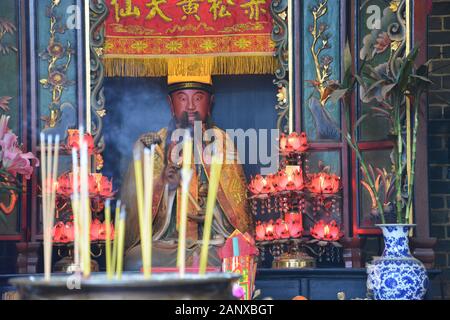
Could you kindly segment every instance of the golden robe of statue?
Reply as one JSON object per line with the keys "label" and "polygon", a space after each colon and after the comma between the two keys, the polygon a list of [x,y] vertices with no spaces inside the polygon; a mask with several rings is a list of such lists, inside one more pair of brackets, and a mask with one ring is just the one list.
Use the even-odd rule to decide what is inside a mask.
{"label": "golden robe of statue", "polygon": [[[158,132],[148,133],[139,138],[135,145],[143,155],[144,148],[156,147],[154,182],[153,209],[153,267],[175,267],[178,235],[177,229],[180,213],[181,185],[175,190],[170,190],[169,186],[164,177],[164,170],[167,165],[168,129],[164,128]],[[217,249],[223,245],[225,240],[237,229],[244,233],[251,230],[252,220],[247,205],[246,181],[242,166],[235,161],[231,162],[224,160],[214,214],[211,245],[209,253],[209,266],[220,266],[221,262],[217,254]],[[209,165],[202,160],[200,164],[192,164],[194,173],[190,185],[188,213],[186,266],[196,266],[201,247],[202,231],[208,188]],[[138,270],[142,267],[141,258],[139,228],[136,197],[134,165],[131,164],[126,175],[122,189],[121,197],[126,207],[127,212],[125,250],[125,270]],[[232,142],[223,130],[213,127],[214,135],[223,137],[223,150],[216,150],[219,154],[226,155],[226,152],[232,152],[232,158],[237,159],[236,151]],[[233,146],[231,150],[225,146]]]}

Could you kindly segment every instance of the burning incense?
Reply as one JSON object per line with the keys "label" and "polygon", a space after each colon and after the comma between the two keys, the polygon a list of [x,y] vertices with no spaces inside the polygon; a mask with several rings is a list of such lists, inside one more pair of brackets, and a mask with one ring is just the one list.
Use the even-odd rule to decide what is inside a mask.
{"label": "burning incense", "polygon": [[73,213],[74,233],[74,263],[77,270],[79,269],[80,265],[80,255],[79,253],[80,239],[79,216],[79,202],[80,198],[79,191],[79,174],[78,157],[77,152],[74,147],[72,150],[72,161],[73,185],[72,208]]}
{"label": "burning incense", "polygon": [[[47,185],[46,181],[47,177],[46,158],[46,148],[45,135],[41,132],[40,139],[40,147],[41,155],[40,153],[41,173],[41,180],[42,210],[42,217],[44,226],[44,231],[46,231],[46,223],[47,203],[47,198],[45,194],[46,194],[47,190]],[[47,240],[44,232],[44,244],[46,240]],[[45,265],[49,262],[46,260],[43,261]],[[46,272],[45,276],[47,280],[49,277]],[[44,267],[45,270],[47,270],[47,267]],[[44,248],[46,248],[45,245]],[[46,257],[46,255],[43,256]]]}
{"label": "burning incense", "polygon": [[89,172],[88,163],[88,148],[87,143],[82,139],[80,145],[81,145],[80,152],[80,185],[81,189],[80,200],[80,224],[82,228],[81,232],[82,236],[81,246],[82,268],[84,277],[89,277],[91,272],[91,265],[90,242],[90,229],[91,221],[90,206],[88,186],[88,176]]}
{"label": "burning incense", "polygon": [[107,276],[108,280],[113,278],[113,274],[111,266],[111,207],[110,200],[108,199],[105,204],[105,213],[106,235],[106,245],[105,243],[106,255],[105,259],[106,261],[106,268]]}
{"label": "burning incense", "polygon": [[53,165],[51,177],[52,184],[51,193],[50,203],[51,205],[50,210],[52,213],[55,211],[56,203],[56,191],[57,185],[58,171],[59,153],[60,139],[59,135],[56,135],[55,140],[54,152]]}
{"label": "burning incense", "polygon": [[48,142],[46,147],[45,140],[45,136],[42,132],[40,136],[41,140],[41,162],[42,198],[43,216],[44,250],[44,266],[45,280],[48,281],[51,279],[51,268],[52,246],[52,230],[54,221],[56,194],[56,187],[59,153],[59,136],[56,136],[55,140],[55,144],[53,147],[53,137],[48,135]]}
{"label": "burning incense", "polygon": [[115,216],[115,229],[113,245],[112,258],[111,267],[114,274],[117,270],[117,262],[118,242],[119,223],[121,206],[121,202],[119,199],[116,203]]}
{"label": "burning incense", "polygon": [[215,156],[212,159],[211,170],[209,180],[209,186],[207,202],[206,211],[205,222],[203,230],[203,242],[201,250],[200,265],[199,273],[202,275],[205,275],[208,262],[209,241],[210,242],[214,208],[216,203],[216,199],[219,186],[220,178],[222,167],[221,159]]}
{"label": "burning incense", "polygon": [[146,247],[144,225],[144,190],[143,173],[141,153],[140,149],[136,148],[133,150],[134,162],[135,179],[136,187],[137,206],[138,212],[138,219],[140,228],[141,252],[143,258],[143,262],[147,260],[146,256],[148,251]]}
{"label": "burning incense", "polygon": [[180,225],[179,230],[178,248],[177,257],[177,266],[179,269],[179,273],[180,277],[184,277],[185,273],[186,240],[187,216],[189,186],[192,176],[191,164],[193,149],[193,141],[188,132],[187,131],[184,137],[183,154],[183,165],[181,173],[182,181],[181,209]]}
{"label": "burning incense", "polygon": [[152,226],[152,216],[153,194],[153,184],[154,162],[155,148],[154,144],[151,148],[151,150],[147,149],[144,150],[144,178],[145,176],[144,193],[145,196],[144,201],[144,226],[143,224],[144,230],[143,231],[144,235],[143,244],[145,243],[145,246],[141,246],[142,250],[146,249],[145,256],[143,250],[143,261],[144,277],[147,279],[151,277],[152,259],[152,237],[153,233]]}
{"label": "burning incense", "polygon": [[117,262],[117,279],[122,279],[123,263],[124,246],[125,234],[125,225],[126,213],[125,208],[126,207],[122,206],[119,221],[119,232],[117,241],[118,241]]}

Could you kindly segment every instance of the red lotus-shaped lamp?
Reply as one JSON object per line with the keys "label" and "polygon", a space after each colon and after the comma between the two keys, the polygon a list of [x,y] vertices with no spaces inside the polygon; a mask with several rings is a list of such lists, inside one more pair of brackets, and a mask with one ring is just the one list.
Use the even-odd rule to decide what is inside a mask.
{"label": "red lotus-shaped lamp", "polygon": [[280,152],[283,154],[295,153],[299,153],[306,152],[309,148],[308,140],[307,137],[306,133],[297,134],[299,133],[295,132],[294,132],[287,136],[283,133],[280,137]]}
{"label": "red lotus-shaped lamp", "polygon": [[307,188],[312,192],[318,194],[335,194],[339,192],[341,187],[340,177],[334,174],[329,174],[322,172],[323,173],[314,174],[310,176],[310,182]]}
{"label": "red lotus-shaped lamp", "polygon": [[340,230],[338,225],[337,225],[336,221],[332,221],[328,224],[321,220],[310,230],[312,236],[316,239],[320,241],[327,241],[334,242],[339,240],[343,235],[343,234]]}

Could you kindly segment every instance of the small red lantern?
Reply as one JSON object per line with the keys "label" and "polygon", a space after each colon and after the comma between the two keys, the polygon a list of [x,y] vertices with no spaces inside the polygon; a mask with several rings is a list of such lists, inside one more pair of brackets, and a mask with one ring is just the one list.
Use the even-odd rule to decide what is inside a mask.
{"label": "small red lantern", "polygon": [[338,225],[337,225],[336,221],[332,221],[328,224],[321,220],[309,231],[311,231],[311,235],[316,239],[322,241],[338,241],[343,235],[343,234],[340,230]]}
{"label": "small red lantern", "polygon": [[[106,239],[107,234],[106,233],[106,221],[102,223],[99,229],[98,238],[98,240],[105,241]],[[114,238],[114,226],[111,222],[110,229],[110,239],[113,240]]]}
{"label": "small red lantern", "polygon": [[266,232],[266,228],[265,224],[264,224],[260,221],[257,222],[256,231],[256,240],[259,241],[264,241],[265,239]]}
{"label": "small red lantern", "polygon": [[266,193],[267,188],[266,187],[267,183],[266,179],[262,176],[261,175],[257,175],[254,179],[252,179],[248,187],[251,192],[255,195],[258,195]]}
{"label": "small red lantern", "polygon": [[285,171],[280,171],[275,175],[273,184],[276,191],[280,192],[285,191],[300,191],[304,189],[303,176],[301,170],[290,170],[286,169]]}
{"label": "small red lantern", "polygon": [[[75,129],[69,129],[68,132],[68,139],[67,148],[72,151],[72,147],[78,151],[80,148],[80,143],[79,130]],[[87,133],[84,134],[83,140],[87,143],[88,147],[88,154],[90,155],[94,154],[95,150],[94,140],[91,134]]]}
{"label": "small red lantern", "polygon": [[288,226],[291,238],[300,238],[303,232],[303,228],[302,213],[291,212],[285,214],[285,219],[286,223]]}
{"label": "small red lantern", "polygon": [[273,220],[270,220],[265,226],[265,240],[267,241],[271,241],[275,239],[277,239],[276,236],[274,228],[274,224]]}
{"label": "small red lantern", "polygon": [[73,192],[72,173],[68,173],[61,175],[58,179],[58,183],[57,192],[58,194],[66,197],[70,197],[71,196]]}
{"label": "small red lantern", "polygon": [[68,221],[65,225],[62,221],[59,221],[54,227],[52,231],[53,242],[58,243],[64,243],[64,244],[75,241],[74,240],[74,230],[73,223]]}
{"label": "small red lantern", "polygon": [[108,198],[112,197],[114,195],[113,188],[113,184],[111,180],[104,176],[101,176],[98,183],[98,189],[99,195],[103,197]]}
{"label": "small red lantern", "polygon": [[277,238],[282,239],[289,239],[290,237],[289,227],[285,221],[281,219],[276,220],[275,231]]}
{"label": "small red lantern", "polygon": [[280,152],[284,154],[294,152],[306,152],[309,148],[307,137],[306,133],[304,133],[298,134],[297,132],[293,132],[288,136],[286,138],[286,135],[282,134],[280,138]]}
{"label": "small red lantern", "polygon": [[341,187],[340,181],[340,177],[334,174],[329,174],[321,172],[323,173],[315,174],[311,175],[311,181],[308,187],[310,191],[315,193],[322,194],[334,194],[338,193]]}

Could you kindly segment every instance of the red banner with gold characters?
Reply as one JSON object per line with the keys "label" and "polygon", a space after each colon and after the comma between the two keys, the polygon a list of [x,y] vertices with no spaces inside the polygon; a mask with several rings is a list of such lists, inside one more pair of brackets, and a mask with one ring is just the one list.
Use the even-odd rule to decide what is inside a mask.
{"label": "red banner with gold characters", "polygon": [[167,60],[173,58],[213,59],[212,74],[255,74],[272,73],[276,68],[276,62],[274,58],[275,45],[271,38],[273,23],[270,11],[271,0],[107,0],[109,15],[106,22],[106,35],[104,53],[107,76],[167,76]]}

